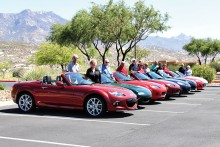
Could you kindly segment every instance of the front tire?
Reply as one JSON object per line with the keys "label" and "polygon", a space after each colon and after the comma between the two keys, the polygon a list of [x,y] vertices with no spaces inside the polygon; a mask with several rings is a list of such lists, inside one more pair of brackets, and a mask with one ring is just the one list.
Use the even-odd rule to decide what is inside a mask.
{"label": "front tire", "polygon": [[106,111],[106,107],[105,102],[100,96],[90,96],[86,101],[84,107],[84,109],[89,116],[94,117],[99,117],[103,115]]}
{"label": "front tire", "polygon": [[35,102],[33,96],[28,93],[24,93],[20,95],[19,94],[18,102],[18,106],[20,110],[21,111],[25,113],[31,112],[36,109]]}

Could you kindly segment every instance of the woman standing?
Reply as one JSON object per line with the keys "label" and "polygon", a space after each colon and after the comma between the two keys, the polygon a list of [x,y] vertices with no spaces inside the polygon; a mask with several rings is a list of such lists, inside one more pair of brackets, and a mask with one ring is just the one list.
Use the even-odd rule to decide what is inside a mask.
{"label": "woman standing", "polygon": [[97,83],[101,83],[101,73],[97,67],[96,68],[97,64],[97,61],[95,59],[91,59],[93,60],[90,60],[90,68],[88,68],[86,73],[86,77],[90,78],[93,82]]}
{"label": "woman standing", "polygon": [[192,71],[190,66],[188,65],[186,69],[185,74],[187,76],[192,76]]}

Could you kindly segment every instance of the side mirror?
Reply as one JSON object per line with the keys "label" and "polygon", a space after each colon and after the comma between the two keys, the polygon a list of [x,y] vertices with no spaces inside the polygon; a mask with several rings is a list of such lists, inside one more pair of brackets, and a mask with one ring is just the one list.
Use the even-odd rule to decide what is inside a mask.
{"label": "side mirror", "polygon": [[56,84],[57,86],[61,86],[64,87],[64,83],[60,81],[59,80]]}

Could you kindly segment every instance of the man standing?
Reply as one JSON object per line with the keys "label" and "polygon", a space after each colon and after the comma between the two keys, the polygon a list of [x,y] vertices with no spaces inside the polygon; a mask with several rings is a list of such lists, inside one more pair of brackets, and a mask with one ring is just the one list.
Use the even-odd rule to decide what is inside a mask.
{"label": "man standing", "polygon": [[103,65],[102,63],[102,66],[100,68],[101,73],[105,74],[110,78],[114,80],[116,78],[114,78],[111,70],[109,64],[109,60],[107,59],[106,58]]}
{"label": "man standing", "polygon": [[180,69],[179,67],[179,72],[180,72],[185,75],[186,70],[183,63],[182,62]]}
{"label": "man standing", "polygon": [[136,59],[134,58],[133,57],[132,62],[129,67],[129,72],[133,71],[137,71],[138,70],[138,66],[136,62]]}
{"label": "man standing", "polygon": [[78,55],[74,54],[76,55],[73,55],[72,59],[73,61],[68,64],[67,69],[68,72],[79,72],[79,64],[77,63],[78,57]]}

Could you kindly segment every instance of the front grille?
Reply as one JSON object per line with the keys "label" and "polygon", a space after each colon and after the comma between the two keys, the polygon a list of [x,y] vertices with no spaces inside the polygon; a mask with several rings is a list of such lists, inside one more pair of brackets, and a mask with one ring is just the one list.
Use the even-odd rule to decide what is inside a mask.
{"label": "front grille", "polygon": [[128,99],[127,98],[126,103],[128,107],[133,107],[135,105],[137,100],[134,98],[130,98],[132,99]]}

